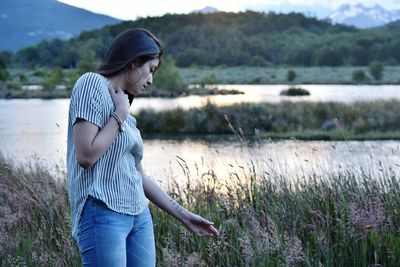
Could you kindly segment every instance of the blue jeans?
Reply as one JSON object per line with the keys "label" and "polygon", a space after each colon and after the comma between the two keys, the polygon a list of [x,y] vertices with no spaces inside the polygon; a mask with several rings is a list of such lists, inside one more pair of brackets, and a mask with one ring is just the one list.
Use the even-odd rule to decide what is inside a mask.
{"label": "blue jeans", "polygon": [[94,266],[98,267],[105,266],[110,267],[141,266],[147,267],[155,265],[156,260],[154,236],[152,220],[148,206],[141,214],[135,215],[127,215],[115,212],[110,209],[101,201],[89,196],[83,209],[78,229],[78,244],[82,259],[83,266]]}

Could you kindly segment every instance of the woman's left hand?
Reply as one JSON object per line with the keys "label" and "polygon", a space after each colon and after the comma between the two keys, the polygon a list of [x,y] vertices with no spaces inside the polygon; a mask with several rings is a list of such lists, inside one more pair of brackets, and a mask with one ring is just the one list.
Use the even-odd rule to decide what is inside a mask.
{"label": "woman's left hand", "polygon": [[195,234],[200,237],[205,236],[218,236],[219,234],[218,230],[213,226],[213,222],[211,222],[205,219],[200,216],[187,211],[185,218],[182,219],[182,223],[190,230]]}

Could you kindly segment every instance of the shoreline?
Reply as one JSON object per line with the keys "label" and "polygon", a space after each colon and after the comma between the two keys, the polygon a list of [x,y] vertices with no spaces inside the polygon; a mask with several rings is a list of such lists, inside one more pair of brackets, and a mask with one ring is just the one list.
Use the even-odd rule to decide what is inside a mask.
{"label": "shoreline", "polygon": [[[71,94],[71,90],[55,90],[51,91],[45,90],[14,90],[10,89],[0,88],[0,99],[69,99]],[[203,87],[201,88],[189,89],[181,94],[175,94],[177,93],[162,90],[158,91],[146,92],[140,95],[140,98],[175,98],[194,95],[201,96],[224,95],[230,95],[245,94],[239,90],[231,89],[226,89],[220,90],[213,88],[207,88]],[[193,90],[193,92],[189,91]]]}
{"label": "shoreline", "polygon": [[289,132],[278,133],[274,132],[264,132],[257,135],[247,135],[240,137],[246,141],[241,141],[233,134],[178,134],[170,134],[150,133],[146,132],[142,133],[143,140],[154,140],[158,139],[163,140],[172,140],[176,141],[193,140],[202,140],[211,143],[224,141],[233,142],[248,143],[252,144],[257,142],[270,141],[283,141],[287,140],[310,141],[333,141],[337,142],[356,141],[362,142],[365,141],[400,141],[400,131],[386,132],[374,132],[372,131],[361,134],[357,134],[345,132],[343,133],[339,131],[314,131],[296,132],[293,131]]}
{"label": "shoreline", "polygon": [[[206,91],[214,86],[223,85],[288,85],[292,86],[323,85],[350,85],[371,86],[400,85],[400,66],[384,66],[381,80],[376,80],[371,76],[368,66],[313,67],[276,66],[264,67],[239,66],[235,67],[217,66],[213,67],[194,66],[183,68],[177,68],[180,76],[184,82],[189,88],[180,93],[163,90],[154,90],[150,95],[142,95],[142,97],[166,97],[170,98],[177,97],[184,95],[204,95],[227,94],[236,94],[240,92],[230,92],[222,93]],[[69,90],[52,90],[48,91],[30,90],[22,90],[22,85],[31,84],[39,85],[43,83],[44,76],[37,76],[36,72],[51,73],[51,69],[41,69],[35,70],[17,69],[10,69],[11,78],[0,85],[0,98],[42,98],[46,99],[65,98],[69,97]],[[360,82],[353,80],[353,72],[361,70],[365,73],[365,79]],[[73,84],[70,79],[65,78],[61,85],[70,89]],[[191,87],[200,85],[201,89],[194,93],[190,93]],[[63,70],[65,76],[69,77],[74,70],[70,69]],[[289,81],[288,76],[289,71],[295,73],[294,78]],[[21,81],[20,76],[24,76],[24,81]]]}

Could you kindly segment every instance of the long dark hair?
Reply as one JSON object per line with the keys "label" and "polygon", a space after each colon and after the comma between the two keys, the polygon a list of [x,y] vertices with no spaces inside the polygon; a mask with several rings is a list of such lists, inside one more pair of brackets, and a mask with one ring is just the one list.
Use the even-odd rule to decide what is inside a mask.
{"label": "long dark hair", "polygon": [[[134,28],[126,30],[115,37],[108,48],[100,65],[97,71],[97,73],[101,74],[106,77],[111,77],[120,73],[130,67],[132,62],[137,68],[143,65],[148,61],[157,58],[161,61],[161,59],[163,52],[163,46],[160,40],[159,40],[148,30],[140,28]],[[128,93],[130,104],[133,100],[134,96]]]}

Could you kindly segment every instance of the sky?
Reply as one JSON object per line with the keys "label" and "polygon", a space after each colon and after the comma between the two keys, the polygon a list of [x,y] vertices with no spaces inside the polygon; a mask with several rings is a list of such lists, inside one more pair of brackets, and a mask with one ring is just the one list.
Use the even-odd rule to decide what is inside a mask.
{"label": "sky", "polygon": [[186,14],[191,12],[192,10],[201,9],[207,6],[211,6],[221,11],[234,12],[249,10],[260,11],[290,12],[291,11],[307,13],[312,16],[324,18],[332,11],[341,5],[350,3],[353,4],[360,3],[368,7],[378,4],[388,10],[400,10],[400,0],[360,0],[356,1],[342,0],[219,0],[209,1],[187,0],[148,0],[143,1],[121,0],[57,0],[60,2],[86,9],[93,12],[108,15],[123,20],[134,20],[139,17],[156,16],[161,16],[167,13],[176,14]]}

